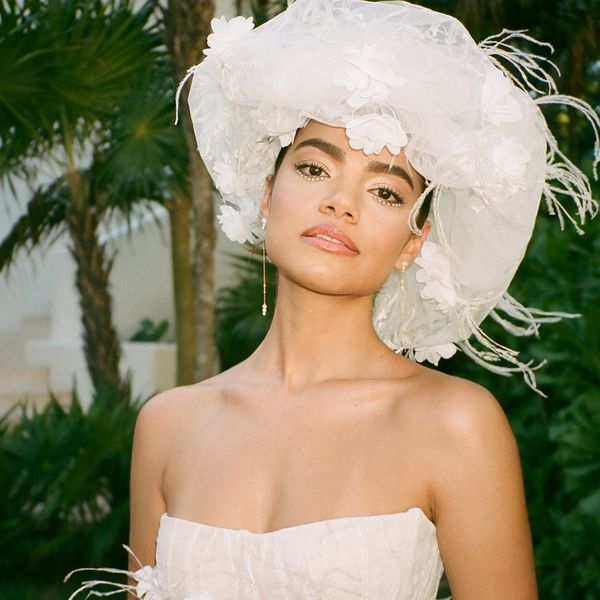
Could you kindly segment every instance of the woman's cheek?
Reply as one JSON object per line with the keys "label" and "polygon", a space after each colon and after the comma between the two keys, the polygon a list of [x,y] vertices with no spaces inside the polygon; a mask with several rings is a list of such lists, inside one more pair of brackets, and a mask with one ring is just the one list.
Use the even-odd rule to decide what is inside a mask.
{"label": "woman's cheek", "polygon": [[[380,263],[388,265],[392,269],[397,260],[410,237],[411,232],[406,219],[401,215],[385,214],[382,218],[374,219],[368,230],[374,234],[369,236],[368,245],[376,250],[378,257]],[[389,207],[390,211],[399,209]]]}

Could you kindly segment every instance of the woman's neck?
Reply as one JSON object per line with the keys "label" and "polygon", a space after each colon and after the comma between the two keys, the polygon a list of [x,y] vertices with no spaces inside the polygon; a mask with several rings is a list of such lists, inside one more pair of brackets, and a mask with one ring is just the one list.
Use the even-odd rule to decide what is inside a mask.
{"label": "woman's neck", "polygon": [[389,360],[391,352],[380,340],[373,329],[371,319],[373,296],[349,296],[321,294],[287,282],[279,287],[277,304],[269,332],[254,354],[250,357],[248,366],[257,374],[263,375],[290,392],[304,388],[317,383],[335,379],[350,379],[361,375],[368,376],[369,365],[385,357]]}

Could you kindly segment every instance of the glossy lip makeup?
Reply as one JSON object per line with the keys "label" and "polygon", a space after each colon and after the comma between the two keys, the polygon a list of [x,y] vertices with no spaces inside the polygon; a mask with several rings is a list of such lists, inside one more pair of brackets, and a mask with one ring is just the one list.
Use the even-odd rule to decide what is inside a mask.
{"label": "glossy lip makeup", "polygon": [[307,243],[321,249],[331,253],[348,256],[355,256],[359,254],[359,250],[350,237],[341,230],[329,224],[322,223],[308,229],[302,233],[302,240]]}

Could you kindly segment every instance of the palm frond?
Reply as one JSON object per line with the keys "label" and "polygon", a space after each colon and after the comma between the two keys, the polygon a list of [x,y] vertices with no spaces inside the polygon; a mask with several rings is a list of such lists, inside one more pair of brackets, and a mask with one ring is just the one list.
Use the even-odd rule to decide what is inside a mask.
{"label": "palm frond", "polygon": [[62,229],[65,224],[66,214],[66,205],[68,198],[68,192],[65,180],[61,177],[56,180],[49,185],[38,188],[34,193],[26,208],[25,213],[18,219],[4,239],[0,243],[0,272],[7,270],[13,263],[18,252],[22,250],[30,251],[41,242],[41,240]]}
{"label": "palm frond", "polygon": [[159,61],[152,72],[138,78],[133,90],[122,101],[110,122],[110,136],[97,158],[97,175],[101,187],[110,187],[114,192],[112,204],[119,205],[133,197],[161,200],[171,195],[173,188],[185,188],[188,162],[187,149],[181,128],[173,127],[174,89],[168,78],[168,71],[163,61]]}
{"label": "palm frond", "polygon": [[36,0],[25,2],[5,1],[0,4],[0,171],[0,177],[6,177],[23,165],[22,157],[39,156],[58,143],[62,145],[69,134],[82,139],[98,131],[98,125],[111,115],[129,91],[138,74],[151,71],[162,42],[155,23],[151,24],[153,4],[148,2],[135,12],[128,0]]}

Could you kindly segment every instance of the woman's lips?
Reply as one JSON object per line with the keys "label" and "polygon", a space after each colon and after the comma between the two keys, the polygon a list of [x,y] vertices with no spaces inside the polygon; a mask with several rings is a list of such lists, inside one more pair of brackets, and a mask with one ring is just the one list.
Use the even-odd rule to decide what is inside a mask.
{"label": "woman's lips", "polygon": [[360,253],[358,249],[350,237],[341,230],[329,224],[320,224],[306,230],[302,234],[302,239],[307,243],[332,253],[350,256],[354,256]]}

